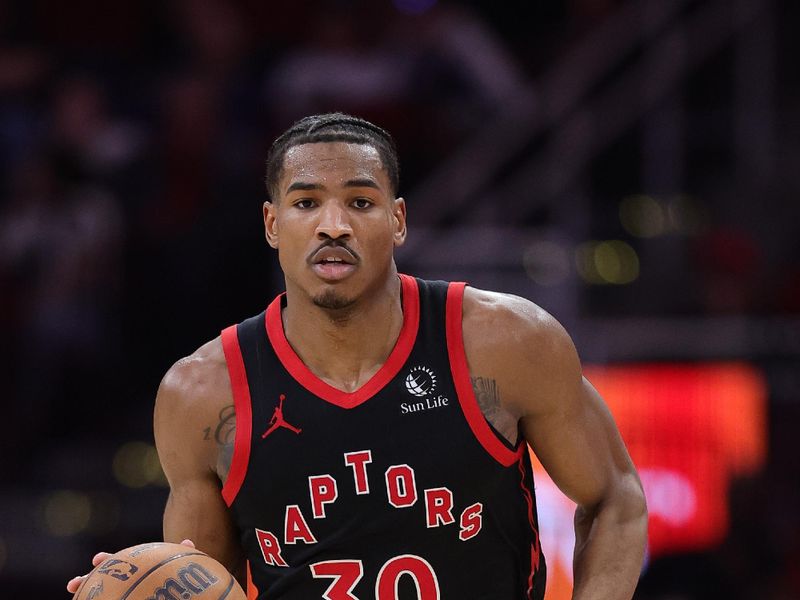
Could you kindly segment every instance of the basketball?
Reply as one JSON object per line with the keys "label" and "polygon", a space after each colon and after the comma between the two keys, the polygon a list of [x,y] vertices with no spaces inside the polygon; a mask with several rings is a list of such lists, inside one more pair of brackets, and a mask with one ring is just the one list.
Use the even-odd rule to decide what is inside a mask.
{"label": "basketball", "polygon": [[201,551],[184,545],[161,542],[142,544],[121,550],[104,561],[91,572],[74,595],[72,600],[174,600],[207,599],[246,600],[246,595],[235,579],[222,564]]}

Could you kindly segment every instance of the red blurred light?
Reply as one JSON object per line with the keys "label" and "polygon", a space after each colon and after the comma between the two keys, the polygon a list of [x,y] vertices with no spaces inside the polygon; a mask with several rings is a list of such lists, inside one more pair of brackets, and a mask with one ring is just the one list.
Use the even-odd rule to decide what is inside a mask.
{"label": "red blurred light", "polygon": [[[766,411],[767,390],[763,375],[756,368],[744,363],[714,363],[710,364],[659,364],[588,367],[583,372],[607,402],[643,481],[649,509],[649,552],[652,557],[674,552],[699,550],[716,546],[728,532],[728,488],[733,478],[754,473],[765,463],[767,443]],[[561,539],[569,529],[564,523],[547,523],[548,519],[562,521],[575,505],[557,492],[537,461],[537,490],[545,509],[542,515],[542,547],[553,569],[546,599],[553,600],[569,597],[571,558],[564,549],[571,549],[572,540]],[[548,554],[548,545],[558,551]]]}

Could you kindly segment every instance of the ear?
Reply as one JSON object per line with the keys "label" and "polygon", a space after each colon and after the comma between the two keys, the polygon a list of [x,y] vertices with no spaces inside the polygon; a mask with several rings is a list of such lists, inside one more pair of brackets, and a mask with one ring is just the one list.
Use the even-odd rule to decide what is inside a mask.
{"label": "ear", "polygon": [[407,232],[406,215],[406,205],[404,199],[400,197],[394,200],[393,213],[393,217],[395,222],[394,243],[395,247],[400,246],[405,242]]}
{"label": "ear", "polygon": [[277,220],[277,206],[269,201],[265,201],[263,205],[263,215],[265,230],[265,236],[268,243],[273,249],[277,249],[278,245]]}

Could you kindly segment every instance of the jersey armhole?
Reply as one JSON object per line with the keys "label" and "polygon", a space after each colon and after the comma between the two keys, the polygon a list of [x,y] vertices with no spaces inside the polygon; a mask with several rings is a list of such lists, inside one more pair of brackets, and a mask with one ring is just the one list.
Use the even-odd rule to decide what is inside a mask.
{"label": "jersey armhole", "polygon": [[250,393],[247,377],[238,337],[237,326],[233,325],[222,331],[221,338],[231,384],[236,422],[236,428],[233,454],[229,473],[221,491],[224,500],[230,508],[243,483],[247,470],[249,459],[252,429],[252,413]]}
{"label": "jersey armhole", "polygon": [[453,282],[448,286],[446,304],[446,335],[448,355],[453,379],[460,406],[469,426],[477,440],[492,457],[503,466],[509,467],[519,460],[520,455],[527,445],[521,442],[516,449],[512,449],[498,437],[486,420],[477,403],[471,381],[463,340],[463,299],[466,282]]}

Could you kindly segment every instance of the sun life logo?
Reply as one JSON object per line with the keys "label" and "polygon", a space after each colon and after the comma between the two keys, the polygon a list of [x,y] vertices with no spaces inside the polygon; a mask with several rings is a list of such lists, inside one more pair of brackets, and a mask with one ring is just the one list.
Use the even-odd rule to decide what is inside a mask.
{"label": "sun life logo", "polygon": [[436,386],[436,377],[432,370],[427,367],[421,366],[416,366],[410,371],[405,380],[405,385],[408,392],[413,395],[419,397],[423,397],[435,390]]}

